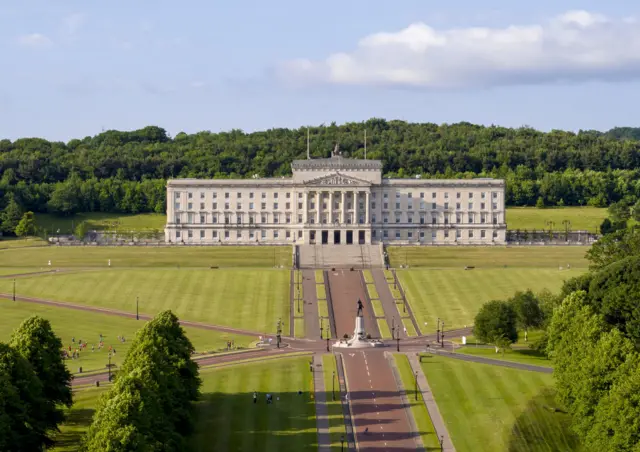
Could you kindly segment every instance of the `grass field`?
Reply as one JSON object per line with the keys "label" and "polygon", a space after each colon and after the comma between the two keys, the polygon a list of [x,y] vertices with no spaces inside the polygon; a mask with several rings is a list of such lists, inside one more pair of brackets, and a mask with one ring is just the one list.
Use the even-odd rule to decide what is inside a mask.
{"label": "grass field", "polygon": [[[248,451],[317,451],[317,440],[314,402],[311,398],[312,381],[309,369],[309,357],[276,359],[270,362],[245,364],[212,370],[202,370],[202,401],[198,403],[196,428],[192,442],[193,450]],[[273,394],[273,404],[267,405],[265,401],[265,393]],[[252,393],[258,391],[258,403],[254,405],[252,401]]]}
{"label": "grass field", "polygon": [[415,390],[414,375],[408,360],[406,356],[402,354],[394,354],[394,358],[402,381],[402,384],[406,392],[411,411],[424,446],[426,450],[440,450],[439,441],[430,417],[423,400],[422,394],[418,393],[417,401],[415,395]]}
{"label": "grass field", "polygon": [[471,345],[466,346],[456,350],[456,353],[485,357],[492,359],[509,361],[545,367],[553,367],[553,362],[538,352],[532,349],[516,348],[509,350],[505,350],[504,355],[502,352],[496,353],[494,348],[478,347]]}
{"label": "grass field", "polygon": [[372,299],[371,302],[373,311],[375,316],[378,317],[384,317],[385,315],[382,303],[379,299]]}
{"label": "grass field", "polygon": [[294,336],[297,338],[301,338],[305,337],[305,322],[303,317],[299,317],[301,318],[294,318]]}
{"label": "grass field", "polygon": [[364,279],[367,284],[373,284],[374,282],[373,276],[370,270],[363,270],[362,272]]}
{"label": "grass field", "polygon": [[0,276],[17,275],[30,274],[30,273],[50,271],[48,267],[44,266],[40,268],[36,267],[0,267]]}
{"label": "grass field", "polygon": [[413,323],[409,317],[401,318],[404,329],[406,329],[407,334],[409,337],[413,337],[418,335],[414,326]]}
{"label": "grass field", "polygon": [[74,404],[67,412],[67,419],[60,429],[59,433],[55,435],[55,446],[50,450],[54,452],[74,452],[78,451],[81,439],[90,425],[92,417],[98,402],[99,396],[107,390],[106,386],[100,388],[91,388],[74,392],[73,399]]}
{"label": "grass field", "polygon": [[[275,332],[278,318],[289,319],[289,272],[285,270],[229,269],[210,270],[160,269],[121,269],[113,268],[100,271],[92,271],[20,277],[16,285],[16,294],[135,312],[138,296],[140,313],[154,315],[163,309],[171,309],[182,319],[242,328],[258,332]],[[11,293],[13,283],[11,279],[0,279],[0,292]]]}
{"label": "grass field", "polygon": [[387,321],[383,318],[378,318],[377,320],[377,324],[380,332],[381,338],[391,338],[392,336]]}
{"label": "grass field", "polygon": [[0,238],[0,250],[4,249],[13,248],[37,247],[44,246],[48,246],[48,242],[42,239],[36,237],[23,239],[10,237],[6,237],[4,238]]}
{"label": "grass field", "polygon": [[318,307],[318,311],[319,317],[323,318],[327,318],[329,317],[328,304],[326,300],[318,300],[317,303]]}
{"label": "grass field", "polygon": [[[341,444],[340,440],[343,435],[346,439],[346,431],[341,402],[341,398],[336,365],[335,355],[331,354],[322,355],[323,367],[323,375],[328,411],[328,416],[330,428],[331,450],[336,452],[341,450]],[[333,390],[335,386],[335,400],[333,400]]]}
{"label": "grass field", "polygon": [[[136,332],[146,322],[133,319],[88,312],[82,312],[56,307],[0,299],[0,341],[7,342],[13,331],[24,320],[32,315],[38,315],[49,320],[56,334],[61,338],[64,347],[72,346],[74,350],[80,338],[90,345],[81,353],[79,359],[66,361],[71,372],[77,372],[79,366],[86,372],[96,370],[104,370],[108,359],[108,346],[113,345],[117,352],[112,357],[112,362],[119,366],[124,359]],[[196,328],[186,327],[185,331],[198,353],[219,351],[226,347],[227,340],[233,340],[238,348],[248,347],[257,337],[230,334]],[[100,333],[103,337],[105,348],[101,351],[97,349]],[[126,340],[123,344],[116,336],[124,336]],[[95,351],[91,352],[92,343],[96,347]],[[76,338],[76,343],[72,344],[72,338]]]}
{"label": "grass field", "polygon": [[467,362],[439,356],[423,359],[422,367],[428,379],[430,387],[458,452],[476,452],[481,444],[481,450],[500,452],[542,452],[573,451],[580,450],[577,440],[569,429],[570,416],[559,411],[553,412],[547,407],[562,408],[555,403],[551,387],[553,379],[551,375]]}
{"label": "grass field", "polygon": [[291,248],[287,246],[277,247],[234,247],[230,246],[202,247],[195,248],[191,247],[83,247],[50,246],[0,250],[0,267],[47,267],[50,260],[53,268],[99,267],[107,268],[110,259],[112,268],[125,267],[171,267],[208,268],[212,266],[227,267],[266,267],[283,266],[289,268],[292,262]]}
{"label": "grass field", "polygon": [[[406,248],[390,248],[391,259],[404,259],[405,250],[411,268],[407,270],[398,270],[397,274],[422,332],[435,331],[437,318],[443,319],[447,328],[457,328],[472,324],[474,318],[482,304],[491,300],[508,298],[516,292],[530,289],[537,293],[545,288],[554,291],[559,290],[564,280],[580,275],[586,270],[588,263],[584,258],[586,247],[549,247],[481,248],[453,247],[423,248],[410,247]],[[464,270],[464,265],[475,266],[474,270]],[[566,269],[567,264],[571,264],[571,270]],[[559,271],[560,266],[566,267]]]}
{"label": "grass field", "polygon": [[378,299],[380,298],[377,290],[375,286],[375,284],[371,284],[367,283],[366,285],[367,291],[369,295],[370,299]]}
{"label": "grass field", "polygon": [[120,232],[142,232],[155,231],[162,232],[166,223],[166,215],[162,214],[147,213],[137,214],[126,214],[95,212],[87,212],[65,217],[55,215],[39,213],[34,214],[37,227],[42,230],[46,230],[49,235],[58,233],[63,234],[72,234],[76,226],[82,222],[86,222],[91,230],[116,230]]}
{"label": "grass field", "polygon": [[571,231],[585,230],[594,233],[599,227],[602,222],[608,215],[606,208],[584,207],[561,207],[540,209],[532,207],[509,207],[506,211],[506,219],[508,230],[534,230],[550,229],[547,222],[552,221],[554,224],[553,230],[564,231],[563,221],[567,220],[571,222]]}
{"label": "grass field", "polygon": [[409,265],[409,267],[450,268],[463,269],[467,266],[473,266],[477,268],[542,267],[556,268],[570,264],[572,268],[588,268],[588,262],[584,256],[589,247],[581,246],[536,246],[498,247],[388,247],[391,266]]}

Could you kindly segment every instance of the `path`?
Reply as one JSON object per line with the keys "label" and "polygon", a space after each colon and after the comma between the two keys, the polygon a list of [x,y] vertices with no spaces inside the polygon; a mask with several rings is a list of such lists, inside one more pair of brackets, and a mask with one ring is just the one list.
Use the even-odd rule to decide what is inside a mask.
{"label": "path", "polygon": [[455,452],[455,449],[443,418],[442,417],[436,403],[425,375],[420,365],[416,354],[407,354],[413,373],[417,373],[418,387],[422,395],[423,400],[428,412],[438,438],[442,440],[442,447],[444,451],[448,451]]}
{"label": "path", "polygon": [[318,436],[318,446],[319,452],[329,452],[331,448],[329,417],[326,401],[327,394],[324,385],[324,379],[323,354],[317,354],[313,356],[313,376],[315,401],[316,421]]}
{"label": "path", "polygon": [[412,429],[390,366],[385,357],[383,351],[366,350],[366,352],[345,350],[343,354],[346,371],[347,385],[357,444],[359,451],[401,451],[416,450],[417,446],[416,438],[420,434]]}
{"label": "path", "polygon": [[505,367],[523,370],[550,374],[553,372],[553,368],[515,362],[488,358],[480,356],[451,352],[435,349],[435,354],[441,355],[460,360],[485,364]]}
{"label": "path", "polygon": [[355,317],[357,309],[357,300],[360,299],[364,306],[363,313],[365,325],[365,331],[375,337],[380,337],[378,326],[371,305],[365,296],[361,273],[358,271],[350,271],[346,269],[338,269],[335,271],[327,271],[329,284],[331,301],[333,309],[334,321],[336,327],[337,337],[342,338],[345,333],[352,337],[355,325]]}
{"label": "path", "polygon": [[320,328],[316,289],[315,274],[315,270],[302,270],[302,288],[304,304],[305,337],[315,339],[319,338]]}
{"label": "path", "polygon": [[[379,269],[371,269],[371,271],[376,289],[384,311],[386,320],[389,327],[391,329],[393,324],[402,325],[401,316],[387,282],[383,270]],[[400,328],[401,333],[400,337],[404,339],[409,336],[404,332],[404,328]]]}

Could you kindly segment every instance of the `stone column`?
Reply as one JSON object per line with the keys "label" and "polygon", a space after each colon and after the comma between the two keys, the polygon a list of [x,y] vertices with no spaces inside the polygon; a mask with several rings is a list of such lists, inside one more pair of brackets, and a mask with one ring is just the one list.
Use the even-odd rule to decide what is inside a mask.
{"label": "stone column", "polygon": [[343,189],[341,192],[341,223],[344,224],[346,223],[346,193]]}
{"label": "stone column", "polygon": [[334,191],[332,190],[330,191],[329,204],[330,208],[329,209],[329,214],[328,223],[333,225],[333,211],[334,195]]}
{"label": "stone column", "polygon": [[368,224],[370,223],[370,192],[365,192],[365,223]]}
{"label": "stone column", "polygon": [[321,196],[322,192],[317,190],[316,195],[316,200],[317,198],[316,207],[316,222],[317,224],[321,224]]}
{"label": "stone column", "polygon": [[308,194],[310,194],[306,191],[304,191],[303,198],[304,207],[303,208],[303,223],[306,224],[308,223],[308,209],[309,211]]}
{"label": "stone column", "polygon": [[359,197],[358,199],[359,192],[354,190],[353,194],[354,220],[355,225],[359,225]]}

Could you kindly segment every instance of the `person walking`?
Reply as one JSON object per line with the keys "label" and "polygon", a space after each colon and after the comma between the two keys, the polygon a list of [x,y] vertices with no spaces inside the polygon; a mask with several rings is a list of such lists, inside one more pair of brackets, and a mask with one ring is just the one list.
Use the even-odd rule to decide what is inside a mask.
{"label": "person walking", "polygon": [[257,392],[254,391],[253,396],[253,403],[256,404],[257,404],[257,399],[258,397]]}

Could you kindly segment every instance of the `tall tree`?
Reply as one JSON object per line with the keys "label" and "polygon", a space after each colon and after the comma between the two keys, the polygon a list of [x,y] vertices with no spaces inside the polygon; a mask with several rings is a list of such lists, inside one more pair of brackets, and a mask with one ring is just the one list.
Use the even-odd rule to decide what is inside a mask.
{"label": "tall tree", "polygon": [[495,344],[497,340],[506,339],[512,343],[517,341],[518,337],[517,326],[517,315],[512,305],[505,301],[494,300],[486,303],[482,306],[475,318],[474,325],[474,335],[479,339],[485,342]]}
{"label": "tall tree", "polygon": [[36,233],[36,227],[35,220],[33,212],[25,212],[22,217],[15,229],[15,234],[20,237],[30,236],[34,236]]}
{"label": "tall tree", "polygon": [[509,301],[513,308],[516,314],[518,325],[524,330],[526,335],[529,329],[541,327],[544,321],[544,313],[541,308],[539,300],[531,290],[528,290],[524,292],[517,292]]}
{"label": "tall tree", "polygon": [[3,233],[14,235],[15,230],[21,219],[23,214],[22,209],[18,203],[16,202],[15,197],[11,196],[7,204],[2,213],[0,213],[0,220],[1,222],[0,227]]}
{"label": "tall tree", "polygon": [[42,383],[42,389],[47,405],[45,414],[49,424],[48,428],[55,430],[64,420],[64,411],[60,408],[72,406],[71,375],[64,362],[61,355],[62,341],[53,331],[49,321],[38,316],[32,316],[24,321],[13,333],[10,344],[19,353],[30,363],[35,373]]}

